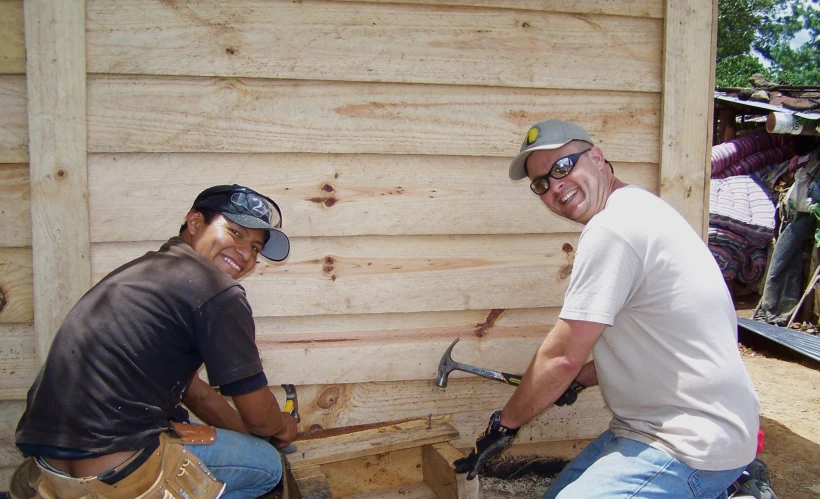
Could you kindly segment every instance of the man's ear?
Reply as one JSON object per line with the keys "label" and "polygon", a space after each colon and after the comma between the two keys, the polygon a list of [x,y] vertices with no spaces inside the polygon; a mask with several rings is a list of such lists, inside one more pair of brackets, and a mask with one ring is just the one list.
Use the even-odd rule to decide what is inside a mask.
{"label": "man's ear", "polygon": [[594,146],[590,149],[589,154],[590,158],[597,167],[602,170],[608,168],[605,161],[605,158],[601,149],[596,146]]}
{"label": "man's ear", "polygon": [[202,226],[204,222],[204,218],[201,212],[191,209],[186,216],[186,230],[190,235],[194,235]]}

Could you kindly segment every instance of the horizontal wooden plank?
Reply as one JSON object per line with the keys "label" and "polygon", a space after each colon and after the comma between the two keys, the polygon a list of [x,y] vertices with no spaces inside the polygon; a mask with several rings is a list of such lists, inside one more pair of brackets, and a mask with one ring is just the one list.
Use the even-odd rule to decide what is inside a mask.
{"label": "horizontal wooden plank", "polygon": [[[22,456],[19,452],[14,444],[14,434],[18,423],[25,409],[25,401],[0,401],[0,470],[7,467],[15,467],[23,460]],[[0,489],[5,490],[9,482],[0,482]]]}
{"label": "horizontal wooden plank", "polygon": [[370,490],[363,492],[354,493],[346,497],[346,499],[438,499],[435,493],[423,482],[406,484],[374,490]]}
{"label": "horizontal wooden plank", "polygon": [[0,323],[33,322],[33,291],[32,268],[32,253],[31,248],[0,248]]}
{"label": "horizontal wooden plank", "polygon": [[[351,238],[296,238],[291,241],[291,255],[283,265],[260,261],[253,274],[242,281],[256,316],[278,316],[412,312],[512,308],[535,308],[561,305],[568,281],[578,233],[539,235],[453,236],[366,236]],[[160,246],[160,242],[98,243],[91,246],[92,279],[95,283],[115,268]]]}
{"label": "horizontal wooden plank", "polygon": [[650,18],[512,10],[390,4],[356,4],[305,0],[300,2],[260,0],[244,0],[227,4],[218,0],[200,1],[193,5],[154,0],[131,3],[114,0],[92,0],[88,2],[87,43],[89,73],[250,77],[305,80],[353,81],[576,89],[617,90],[659,92],[661,87],[663,21]]}
{"label": "horizontal wooden plank", "polygon": [[4,229],[0,232],[0,247],[20,247],[31,246],[31,237],[32,229],[31,224],[29,171],[27,164],[0,164],[0,224]]}
{"label": "horizontal wooden plank", "polygon": [[0,163],[28,163],[28,120],[26,96],[27,95],[26,80],[25,75],[0,75],[0,107],[3,111],[0,115]]}
{"label": "horizontal wooden plank", "polygon": [[[335,497],[347,497],[356,492],[363,492],[412,483],[417,483],[423,480],[421,465],[421,448],[417,447],[398,451],[359,458],[342,462],[325,464],[320,467],[321,472],[326,479]],[[299,475],[300,470],[294,474]]]}
{"label": "horizontal wooden plank", "polygon": [[[530,191],[526,182],[513,182],[507,176],[508,162],[504,159],[487,157],[366,155],[174,153],[166,154],[94,154],[89,157],[89,200],[91,240],[97,242],[152,240],[162,236],[176,234],[185,214],[198,193],[211,185],[236,183],[252,187],[273,198],[283,210],[285,232],[292,237],[323,236],[542,233],[580,231],[580,225],[552,214]],[[615,163],[618,178],[657,192],[657,165],[649,163]]]}
{"label": "horizontal wooden plank", "polygon": [[[29,323],[0,323],[0,400],[23,400],[37,375],[39,368],[36,357],[35,338],[33,324]],[[0,427],[2,427],[3,412],[0,410]]]}
{"label": "horizontal wooden plank", "polygon": [[25,74],[25,50],[23,8],[23,0],[0,0],[0,74]]}
{"label": "horizontal wooden plank", "polygon": [[[371,3],[393,3],[414,4],[436,6],[452,6],[496,8],[582,14],[602,14],[620,16],[663,18],[664,13],[664,6],[663,1],[655,0],[509,0],[502,2],[495,0],[367,0]],[[336,0],[344,2],[359,2],[362,0]]]}
{"label": "horizontal wooden plank", "polygon": [[584,126],[613,161],[657,162],[659,147],[660,95],[656,93],[578,91],[372,83],[356,83],[222,78],[142,77],[113,75],[88,78],[88,152],[256,152],[372,153],[489,156],[511,157],[518,152],[526,128],[533,123],[556,115]]}
{"label": "horizontal wooden plank", "polygon": [[297,469],[395,451],[418,447],[428,444],[442,442],[457,438],[458,434],[457,430],[445,421],[437,420],[429,421],[426,418],[397,424],[319,439],[301,440],[297,442],[298,451],[288,457],[292,468]]}
{"label": "horizontal wooden plank", "polygon": [[[500,408],[513,392],[513,387],[494,381],[476,377],[452,379],[446,389],[436,388],[434,380],[346,384],[297,386],[301,419],[300,428],[332,428],[409,418],[423,418],[449,415],[460,435],[453,445],[459,448],[472,447],[478,434],[485,429],[491,412]],[[516,440],[517,444],[594,438],[608,427],[611,416],[604,403],[598,387],[591,387],[583,392],[574,405],[559,407],[552,407],[522,427]],[[282,390],[277,387],[275,392],[282,401]]]}

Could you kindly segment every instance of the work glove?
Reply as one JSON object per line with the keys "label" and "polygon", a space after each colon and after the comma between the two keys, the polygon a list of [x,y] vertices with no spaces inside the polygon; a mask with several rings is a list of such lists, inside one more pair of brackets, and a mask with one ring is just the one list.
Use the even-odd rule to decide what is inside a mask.
{"label": "work glove", "polygon": [[492,415],[486,429],[477,439],[474,448],[468,456],[457,460],[453,463],[456,473],[467,473],[467,480],[471,480],[487,468],[491,460],[503,452],[512,442],[518,432],[518,428],[508,428],[500,424],[501,411],[495,411]]}
{"label": "work glove", "polygon": [[586,388],[586,386],[576,381],[573,381],[569,388],[556,400],[554,404],[558,406],[571,405],[577,400],[578,394]]}

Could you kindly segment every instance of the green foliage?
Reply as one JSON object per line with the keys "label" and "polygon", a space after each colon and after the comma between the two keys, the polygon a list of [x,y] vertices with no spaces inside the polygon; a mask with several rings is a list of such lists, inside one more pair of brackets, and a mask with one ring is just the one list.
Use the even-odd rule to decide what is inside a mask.
{"label": "green foliage", "polygon": [[[716,82],[717,86],[748,86],[748,77],[757,72],[771,80],[793,85],[820,85],[820,0],[719,0]],[[809,41],[797,49],[792,49],[789,43],[796,33],[804,29],[809,32]],[[761,63],[755,52],[768,62],[768,68]]]}

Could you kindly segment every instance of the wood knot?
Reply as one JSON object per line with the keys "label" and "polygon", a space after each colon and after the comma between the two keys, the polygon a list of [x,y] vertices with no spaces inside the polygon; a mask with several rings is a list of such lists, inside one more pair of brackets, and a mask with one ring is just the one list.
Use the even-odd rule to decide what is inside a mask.
{"label": "wood knot", "polygon": [[527,22],[523,22],[521,26],[526,29],[526,28],[530,28],[532,26]]}
{"label": "wood knot", "polygon": [[313,424],[309,427],[308,431],[314,431],[321,430],[324,428],[319,424]]}
{"label": "wood knot", "polygon": [[327,207],[329,207],[333,206],[336,202],[337,201],[335,198],[331,197],[326,199],[325,199],[323,204]]}
{"label": "wood knot", "polygon": [[65,170],[61,169],[60,168],[57,172],[57,176],[61,178],[64,178],[67,174]]}
{"label": "wood knot", "polygon": [[572,272],[573,266],[572,264],[567,264],[569,265],[564,266],[561,271],[559,275],[559,280],[564,280],[570,277]]}
{"label": "wood knot", "polygon": [[324,390],[319,396],[316,403],[320,408],[325,409],[329,409],[336,405],[340,397],[341,393],[341,389],[337,386],[334,385]]}
{"label": "wood knot", "polygon": [[334,186],[332,186],[328,184],[325,184],[321,187],[323,191],[328,192],[333,192],[335,191],[333,187]]}
{"label": "wood knot", "polygon": [[333,265],[335,262],[334,258],[331,256],[326,256],[324,259],[325,266],[326,265]]}
{"label": "wood knot", "polygon": [[233,47],[227,47],[225,50],[225,52],[231,55],[235,55],[237,51],[238,50]]}
{"label": "wood knot", "polygon": [[570,253],[574,251],[574,249],[572,245],[568,243],[564,243],[562,247],[562,251],[566,253]]}
{"label": "wood knot", "polygon": [[1,287],[0,288],[0,311],[2,311],[5,307],[7,303],[5,290]]}

